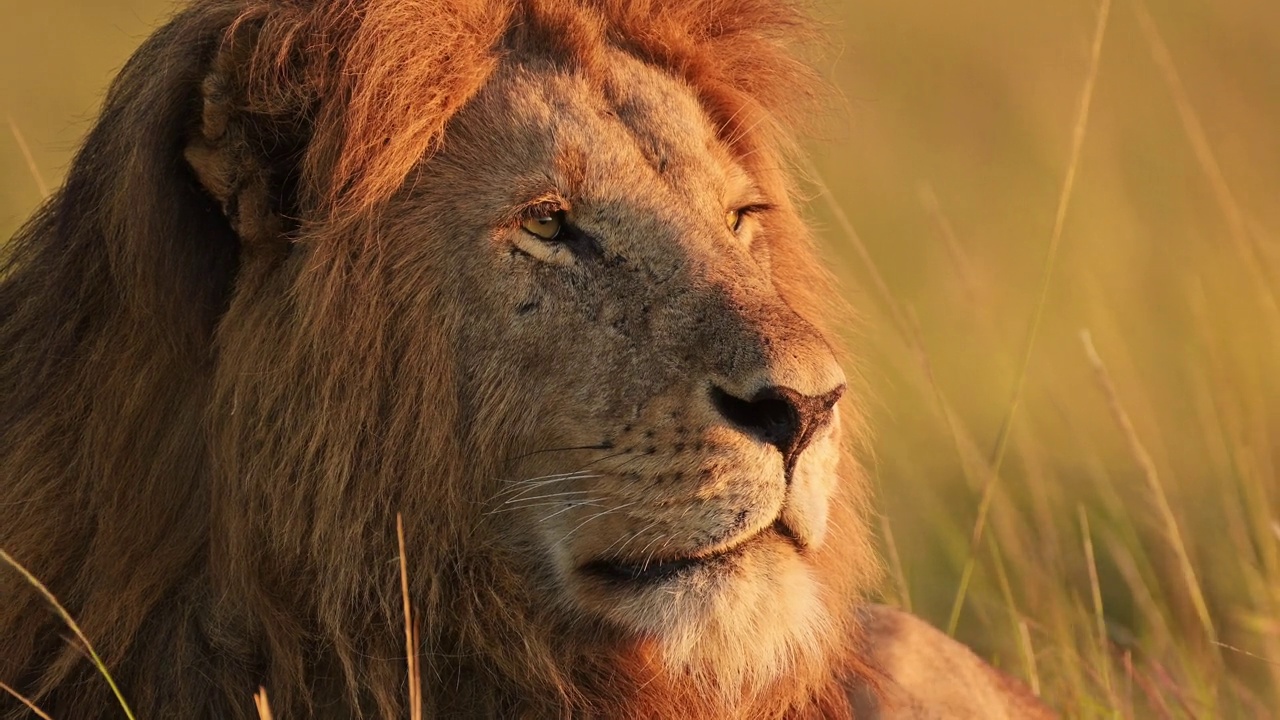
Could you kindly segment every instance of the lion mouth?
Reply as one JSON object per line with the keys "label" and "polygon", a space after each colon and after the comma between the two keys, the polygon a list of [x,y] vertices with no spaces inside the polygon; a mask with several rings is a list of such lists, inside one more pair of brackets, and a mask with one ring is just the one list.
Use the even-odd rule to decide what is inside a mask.
{"label": "lion mouth", "polygon": [[771,537],[783,539],[796,547],[799,552],[803,547],[795,532],[779,518],[769,526],[710,552],[701,552],[656,561],[632,562],[615,559],[599,559],[590,561],[578,568],[581,573],[613,585],[651,585],[667,582],[701,569],[714,571],[719,568],[727,567],[731,560],[744,554],[751,548]]}

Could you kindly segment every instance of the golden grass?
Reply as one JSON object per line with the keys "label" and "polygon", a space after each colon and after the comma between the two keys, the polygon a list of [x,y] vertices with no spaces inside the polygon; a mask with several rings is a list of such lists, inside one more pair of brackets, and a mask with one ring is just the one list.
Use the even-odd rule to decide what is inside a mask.
{"label": "golden grass", "polygon": [[42,720],[52,720],[49,715],[30,700],[8,685],[4,682],[0,682],[0,689],[15,698]]}
{"label": "golden grass", "polygon": [[398,512],[396,520],[401,588],[405,628],[406,654],[408,681],[409,709],[411,720],[422,720],[422,702],[421,673],[419,663],[420,641],[419,628],[413,614],[408,578],[409,574],[407,563],[403,518]]}
{"label": "golden grass", "polygon": [[[1257,118],[1195,104],[1216,86],[1200,46],[1199,87],[1189,89],[1157,22],[1173,24],[1131,4],[1083,6],[1073,17],[1092,13],[1093,43],[1084,43],[1083,61],[1058,49],[1051,75],[1066,89],[1087,78],[1069,125],[1062,91],[1048,104],[1008,55],[1063,33],[1080,44],[1059,3],[1036,5],[1056,22],[1038,24],[1010,4],[961,11],[871,2],[864,28],[910,27],[918,44],[903,50],[902,35],[856,49],[868,75],[847,155],[820,156],[822,214],[850,250],[833,249],[846,279],[865,290],[866,327],[856,342],[879,392],[877,474],[883,507],[879,520],[890,572],[885,594],[955,633],[1026,680],[1068,717],[1264,717],[1280,713],[1280,545],[1277,541],[1280,416],[1280,334],[1271,309],[1279,252],[1269,226],[1279,215],[1256,199],[1276,196],[1278,174],[1224,160],[1216,145],[1268,136],[1236,129],[1275,127],[1280,97],[1263,93],[1247,99]],[[1007,228],[1035,226],[1031,198],[1045,199],[1044,169],[1014,153],[1056,154],[1045,142],[1071,136],[1054,206],[1041,202],[1050,240],[1033,293],[1026,291],[1028,235]],[[1041,132],[1040,144],[1017,151],[1017,132],[978,140],[988,124],[1009,117]],[[947,145],[921,145],[940,137],[1000,164],[1004,179],[966,157],[946,158]],[[1078,341],[1081,327],[1093,327],[1109,388]],[[971,101],[950,88],[956,64],[979,80]],[[1006,34],[956,21],[968,14],[1008,22]],[[1008,83],[1010,106],[984,107],[997,80]],[[1195,33],[1184,31],[1181,48],[1219,28],[1199,17]],[[955,114],[923,112],[938,96],[950,97]],[[1146,157],[1134,153],[1131,127],[1152,140]],[[1185,209],[1174,226],[1153,209]],[[1260,90],[1244,67],[1235,67],[1240,84]],[[1255,182],[1243,192],[1233,185],[1233,174]],[[1190,186],[1171,188],[1165,177],[1190,178]],[[1223,4],[1247,19],[1246,1]],[[1025,333],[1027,307],[1038,330]],[[1098,63],[1103,28],[1107,49]],[[892,58],[877,68],[876,53]]]}
{"label": "golden grass", "polygon": [[[1212,643],[1217,643],[1217,634],[1187,549],[1186,544],[1151,456],[1139,437],[1130,417],[1119,398],[1114,384],[1093,343],[1092,337],[1088,331],[1083,331],[1082,339],[1088,359],[1097,374],[1098,382],[1105,393],[1112,412],[1148,485],[1169,540],[1177,556],[1180,572],[1205,633]],[[1091,550],[1089,556],[1092,564]]]}
{"label": "golden grass", "polygon": [[[420,643],[418,626],[413,614],[409,587],[403,517],[397,512],[396,522],[402,601],[404,610],[409,710],[410,720],[422,720],[422,700],[421,677],[418,661]],[[48,601],[60,618],[81,642],[84,649],[99,672],[110,686],[127,718],[137,720],[110,673],[73,617],[40,580],[4,550],[0,548],[0,560],[14,569]],[[274,720],[267,689],[261,686],[253,695],[254,706],[260,720]],[[0,680],[0,689],[14,697],[43,720],[52,720],[46,713],[30,700]]]}
{"label": "golden grass", "polygon": [[[126,717],[130,720],[136,720],[135,716],[105,664],[95,650],[91,642],[71,615],[48,588],[25,567],[4,550],[0,548],[0,560],[21,574],[27,583],[41,594],[64,623],[73,633],[80,643],[80,647],[88,656],[93,665],[108,684]],[[26,700],[14,692],[14,696],[30,705]],[[9,691],[8,685],[4,688]]]}
{"label": "golden grass", "polygon": [[253,696],[256,711],[260,720],[273,720],[273,714],[270,705],[267,691],[265,687],[260,686],[259,689]]}
{"label": "golden grass", "polygon": [[946,627],[948,635],[954,635],[976,563],[977,554],[1006,454],[1011,431],[1022,401],[1027,374],[1036,345],[1053,277],[1066,220],[1077,177],[1099,70],[1103,44],[1111,8],[1111,0],[1103,0],[1100,7],[1080,104],[1072,134],[1072,143],[1066,172],[1058,198],[1051,235],[1041,274],[1040,287],[1015,380],[1011,399],[999,431],[991,463],[991,472],[984,488],[972,534],[969,553]]}
{"label": "golden grass", "polygon": [[41,198],[47,197],[49,193],[49,187],[42,174],[32,154],[29,146],[24,136],[12,117],[7,117],[7,123],[14,142],[21,152],[28,171]]}
{"label": "golden grass", "polygon": [[1245,218],[1245,214],[1229,184],[1208,138],[1202,122],[1188,94],[1169,49],[1144,0],[1132,0],[1132,6],[1152,58],[1159,70],[1176,108],[1188,142],[1194,152],[1196,160],[1207,180],[1229,230],[1229,235],[1258,289],[1259,295],[1274,321],[1280,318],[1280,308],[1277,304],[1276,291],[1280,278],[1266,272],[1264,263]]}

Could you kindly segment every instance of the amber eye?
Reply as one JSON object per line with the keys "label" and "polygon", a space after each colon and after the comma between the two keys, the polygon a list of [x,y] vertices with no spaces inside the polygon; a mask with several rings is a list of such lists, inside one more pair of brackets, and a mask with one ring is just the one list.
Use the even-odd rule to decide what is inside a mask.
{"label": "amber eye", "polygon": [[540,213],[536,216],[525,219],[522,223],[522,228],[531,234],[544,240],[554,240],[560,233],[564,224],[564,214],[562,210],[548,213]]}
{"label": "amber eye", "polygon": [[741,226],[743,215],[743,211],[740,209],[735,209],[727,212],[725,216],[726,225],[730,230],[732,232],[736,234],[739,230]]}

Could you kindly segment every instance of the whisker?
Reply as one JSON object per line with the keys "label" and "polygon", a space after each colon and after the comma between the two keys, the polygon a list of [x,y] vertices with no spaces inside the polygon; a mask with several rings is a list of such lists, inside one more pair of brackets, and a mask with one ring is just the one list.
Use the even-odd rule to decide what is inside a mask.
{"label": "whisker", "polygon": [[612,544],[599,554],[602,557],[607,557],[610,551],[621,542],[622,543],[616,554],[621,557],[628,545],[653,527],[658,524],[659,520],[655,520],[648,525],[639,530],[622,536],[615,540]]}
{"label": "whisker", "polygon": [[543,517],[538,520],[539,525],[563,513],[576,508],[585,506],[590,507],[605,507],[597,502],[581,502],[579,503],[571,503],[559,510]]}
{"label": "whisker", "polygon": [[574,495],[589,495],[592,491],[582,490],[573,490],[541,495],[514,497],[503,502],[503,505],[555,498],[559,498]]}
{"label": "whisker", "polygon": [[585,471],[580,469],[572,471],[533,477],[519,480],[508,480],[504,479],[500,481],[505,484],[518,485],[522,485],[530,483],[535,483],[554,482],[558,480],[570,478]]}
{"label": "whisker", "polygon": [[642,550],[640,554],[646,556],[642,564],[642,570],[647,570],[649,565],[656,553],[656,548],[654,553],[646,554],[655,543],[661,540],[665,540],[668,536],[668,534],[663,534],[655,536]]}
{"label": "whisker", "polygon": [[573,473],[567,473],[554,476],[546,476],[515,481],[505,480],[500,481],[510,486],[499,490],[495,495],[515,493],[552,484],[571,480],[585,476],[581,470]]}
{"label": "whisker", "polygon": [[588,517],[577,525],[560,539],[560,543],[567,541],[570,537],[587,524],[592,521],[612,513],[618,512],[626,508],[636,504],[640,501],[634,501],[618,506],[614,507]]}
{"label": "whisker", "polygon": [[598,474],[590,475],[586,474],[588,468],[594,464],[634,453],[625,451],[598,458],[573,471],[558,473],[519,480],[499,480],[503,484],[511,486],[502,489],[495,493],[485,502],[491,502],[502,497],[513,493],[517,496],[533,487],[574,479],[592,479],[602,477]]}
{"label": "whisker", "polygon": [[518,481],[501,481],[512,484],[512,487],[504,488],[493,494],[486,502],[495,501],[505,496],[512,496],[512,499],[518,499],[527,493],[536,491],[548,485],[560,482],[579,479],[591,479],[601,477],[597,475],[589,475],[583,474],[584,471],[579,470],[572,473],[566,473],[553,476],[545,476]]}
{"label": "whisker", "polygon": [[605,507],[598,502],[591,500],[572,500],[564,503],[558,502],[546,502],[534,503],[509,507],[503,507],[485,512],[484,515],[487,516],[534,508],[541,507],[557,507],[563,504],[566,506],[550,516],[543,518],[538,522],[544,521],[548,518],[565,511],[579,507]]}
{"label": "whisker", "polygon": [[604,450],[613,449],[613,443],[606,442],[593,445],[572,446],[542,449],[507,458],[508,462],[521,459],[540,454],[555,452],[564,452],[594,450]]}

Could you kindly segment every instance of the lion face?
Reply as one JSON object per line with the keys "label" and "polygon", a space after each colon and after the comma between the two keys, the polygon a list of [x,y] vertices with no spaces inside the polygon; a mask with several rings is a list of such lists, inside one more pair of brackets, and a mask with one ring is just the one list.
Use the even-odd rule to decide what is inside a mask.
{"label": "lion face", "polygon": [[825,620],[807,558],[824,540],[837,460],[838,407],[846,380],[820,332],[791,309],[771,281],[771,234],[789,208],[768,195],[723,143],[687,85],[618,53],[604,82],[541,64],[507,66],[452,122],[443,149],[420,168],[422,193],[406,192],[407,222],[454,227],[441,261],[463,308],[456,350],[463,417],[476,418],[485,438],[503,438],[503,474],[484,490],[482,523],[528,567],[529,581],[548,604],[573,617],[586,613],[659,644],[671,659],[691,660],[706,651],[723,656],[727,643],[749,664],[778,660],[821,631]]}

